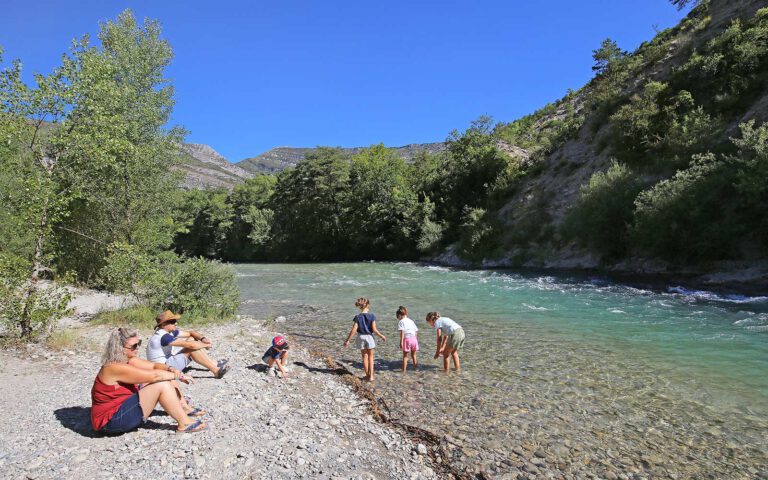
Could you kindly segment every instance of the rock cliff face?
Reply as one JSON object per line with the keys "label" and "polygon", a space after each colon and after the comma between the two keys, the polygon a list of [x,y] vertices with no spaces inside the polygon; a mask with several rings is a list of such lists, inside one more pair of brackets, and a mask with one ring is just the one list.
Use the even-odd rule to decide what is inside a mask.
{"label": "rock cliff face", "polygon": [[[307,148],[277,147],[254,157],[247,158],[235,164],[245,170],[254,173],[276,173],[284,169],[295,165],[305,158],[306,155],[314,151],[316,148]],[[418,152],[425,151],[431,154],[441,151],[445,148],[444,143],[439,143],[411,144],[394,148],[398,155],[407,161],[412,159]],[[342,148],[343,151],[352,154],[358,153],[366,147],[355,147],[351,148]]]}
{"label": "rock cliff face", "polygon": [[254,175],[234,165],[208,145],[200,144],[184,144],[182,148],[180,165],[176,168],[184,174],[183,187],[191,189],[218,188],[222,187],[230,189]]}

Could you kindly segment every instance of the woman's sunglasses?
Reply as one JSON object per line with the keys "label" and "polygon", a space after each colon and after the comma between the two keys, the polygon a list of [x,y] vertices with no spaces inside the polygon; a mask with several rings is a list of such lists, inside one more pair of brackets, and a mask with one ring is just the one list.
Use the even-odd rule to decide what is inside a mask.
{"label": "woman's sunglasses", "polygon": [[127,348],[133,351],[136,351],[141,346],[142,342],[142,340],[139,340],[139,341],[131,346],[126,346],[123,348]]}

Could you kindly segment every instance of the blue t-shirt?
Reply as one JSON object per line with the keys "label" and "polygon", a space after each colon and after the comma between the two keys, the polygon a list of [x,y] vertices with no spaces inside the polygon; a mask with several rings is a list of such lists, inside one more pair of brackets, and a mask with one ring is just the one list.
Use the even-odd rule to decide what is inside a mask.
{"label": "blue t-shirt", "polygon": [[355,316],[353,321],[358,325],[357,333],[360,335],[373,335],[372,325],[376,318],[374,314],[369,312],[370,313],[361,313]]}

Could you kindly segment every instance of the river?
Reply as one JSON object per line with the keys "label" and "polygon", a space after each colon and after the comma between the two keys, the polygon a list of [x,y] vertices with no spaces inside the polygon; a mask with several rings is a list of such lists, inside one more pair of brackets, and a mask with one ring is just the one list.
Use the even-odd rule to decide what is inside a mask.
{"label": "river", "polygon": [[[675,285],[651,289],[629,286],[596,276],[561,276],[505,271],[458,270],[407,263],[328,263],[324,264],[246,264],[236,266],[243,299],[242,313],[265,317],[287,316],[288,322],[278,325],[301,343],[327,352],[345,363],[360,369],[359,353],[351,346],[344,350],[341,345],[351,325],[356,297],[369,297],[381,331],[389,338],[376,348],[376,389],[397,419],[450,436],[454,462],[497,475],[535,461],[538,467],[574,472],[587,471],[613,478],[638,476],[682,478],[756,478],[768,471],[768,297],[717,294],[686,289]],[[423,319],[433,309],[463,325],[467,336],[460,373],[442,374],[438,360],[433,360],[435,334]],[[407,307],[420,329],[420,371],[401,373],[395,312],[400,304]]]}

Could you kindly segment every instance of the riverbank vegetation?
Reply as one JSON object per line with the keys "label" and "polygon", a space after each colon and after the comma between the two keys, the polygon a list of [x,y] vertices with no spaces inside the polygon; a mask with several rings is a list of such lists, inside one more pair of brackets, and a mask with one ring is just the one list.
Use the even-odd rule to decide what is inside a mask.
{"label": "riverbank vegetation", "polygon": [[173,57],[170,45],[160,38],[160,25],[149,20],[140,26],[128,10],[112,22],[102,23],[96,47],[87,36],[75,42],[60,66],[48,75],[36,74],[34,88],[22,81],[22,62],[15,61],[0,73],[0,193],[4,209],[0,209],[0,313],[6,337],[32,338],[48,332],[55,319],[66,313],[67,293],[61,285],[72,282],[134,294],[153,309],[169,308],[190,313],[232,315],[238,303],[233,274],[226,267],[204,260],[181,257],[169,250],[175,234],[184,227],[175,220],[173,199],[179,195],[178,179],[172,171],[184,133],[180,127],[167,128],[174,102],[172,86],[163,73]]}

